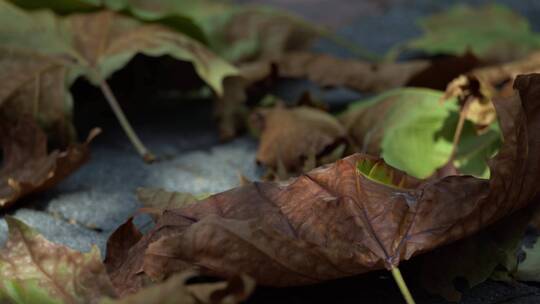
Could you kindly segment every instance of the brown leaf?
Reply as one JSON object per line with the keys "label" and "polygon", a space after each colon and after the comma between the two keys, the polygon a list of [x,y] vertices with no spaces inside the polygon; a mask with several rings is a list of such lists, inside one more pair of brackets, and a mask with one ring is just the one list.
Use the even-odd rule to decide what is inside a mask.
{"label": "brown leaf", "polygon": [[[318,54],[306,52],[294,52],[286,55],[273,63],[277,65],[279,77],[306,78],[322,86],[342,86],[359,91],[379,91],[404,86],[416,86],[437,89],[444,89],[449,81],[477,66],[479,62],[473,55],[467,54],[461,57],[450,57],[430,60],[415,60],[403,62],[373,63],[358,60],[342,59],[325,54]],[[259,71],[265,70],[265,66],[260,66]],[[262,75],[252,72],[248,75]]]}
{"label": "brown leaf", "polygon": [[129,218],[126,222],[116,229],[112,235],[109,238],[107,242],[107,247],[105,260],[104,262],[106,266],[108,273],[120,266],[127,257],[128,250],[138,242],[143,236],[141,232],[137,229],[133,223],[133,218]]}
{"label": "brown leaf", "polygon": [[0,112],[7,117],[17,117],[30,116],[37,120],[58,141],[62,144],[67,144],[75,139],[75,132],[71,123],[72,102],[70,93],[66,89],[66,68],[63,63],[48,57],[36,54],[0,48],[0,105]]}
{"label": "brown leaf", "polygon": [[499,85],[507,81],[512,82],[518,75],[523,74],[536,73],[540,72],[540,52],[535,52],[525,57],[525,58],[502,64],[478,68],[470,72],[470,74],[478,78],[483,82],[487,83],[494,86]]}
{"label": "brown leaf", "polygon": [[[46,303],[58,302],[71,304],[80,303],[98,303],[102,296],[115,296],[115,292],[106,272],[97,247],[93,247],[89,253],[81,253],[62,245],[51,243],[34,230],[15,218],[6,217],[10,232],[6,246],[0,250],[0,297],[7,295],[17,299],[22,303],[34,303],[39,294],[41,300]],[[35,300],[27,301],[23,299],[32,299],[32,294]],[[19,294],[15,298],[13,294]]]}
{"label": "brown leaf", "polygon": [[399,87],[405,85],[413,75],[422,71],[429,67],[429,61],[421,60],[410,61],[402,63],[396,63],[376,64],[362,61],[342,59],[325,54],[319,54],[304,52],[298,52],[289,54],[277,62],[280,77],[301,78],[306,78],[322,86],[342,86],[361,91],[379,91],[391,88]]}
{"label": "brown leaf", "polygon": [[46,190],[54,186],[80,167],[89,157],[88,143],[100,132],[99,128],[92,130],[84,143],[71,145],[64,151],[55,150],[48,154],[47,147],[47,138],[41,129],[30,119],[20,120],[12,125],[8,120],[3,119],[0,128],[0,138],[3,149],[3,166],[0,170],[0,209],[11,206],[19,199],[29,194]]}
{"label": "brown leaf", "polygon": [[304,106],[292,108],[286,108],[279,103],[276,107],[269,109],[262,109],[253,114],[258,116],[261,121],[262,129],[259,146],[256,157],[258,162],[268,167],[276,169],[281,161],[286,171],[294,172],[302,169],[305,161],[311,157],[320,157],[326,154],[341,144],[345,144],[346,131],[332,115],[320,110]]}
{"label": "brown leaf", "polygon": [[460,103],[462,112],[466,106],[465,113],[465,118],[474,123],[474,124],[478,131],[484,130],[496,120],[496,112],[493,104],[492,99],[497,93],[494,87],[471,74],[472,75],[463,75],[450,82],[447,87],[443,97],[443,101],[456,97]]}
{"label": "brown leaf", "polygon": [[[257,183],[233,189],[180,209],[167,210],[153,229],[131,248],[123,264],[112,272],[111,276],[116,287],[124,292],[133,292],[140,288],[146,278],[161,279],[175,272],[196,268],[207,274],[228,277],[244,272],[263,285],[285,286],[307,284],[353,275],[381,268],[392,268],[415,255],[470,235],[514,211],[523,208],[536,193],[540,170],[540,131],[540,75],[519,76],[515,84],[521,96],[510,99],[494,101],[504,136],[504,145],[491,163],[491,179],[487,180],[466,176],[449,176],[441,179],[422,181],[409,177],[372,157],[360,154],[353,155],[328,166],[319,168],[285,183]],[[372,170],[368,176],[356,169],[360,161],[363,170]]]}

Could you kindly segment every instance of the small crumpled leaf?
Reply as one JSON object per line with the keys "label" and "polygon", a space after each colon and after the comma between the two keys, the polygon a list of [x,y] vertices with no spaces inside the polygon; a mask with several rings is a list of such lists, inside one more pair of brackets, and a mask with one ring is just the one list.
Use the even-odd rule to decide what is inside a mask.
{"label": "small crumpled leaf", "polygon": [[0,125],[0,141],[3,151],[3,165],[0,170],[0,209],[11,206],[21,198],[32,193],[43,191],[53,187],[72,173],[89,159],[89,144],[100,131],[99,129],[92,130],[84,144],[73,144],[67,147],[65,151],[56,150],[48,153],[47,148],[47,137],[39,127],[30,119],[24,119],[14,123],[4,119]]}
{"label": "small crumpled leaf", "polygon": [[[257,120],[261,130],[260,141],[256,157],[259,163],[273,169],[283,166],[287,172],[294,172],[301,171],[306,160],[310,158],[320,158],[346,142],[346,131],[333,116],[321,110],[305,106],[286,108],[282,103],[270,109],[262,108],[253,113],[253,120]],[[330,162],[337,160],[333,158]]]}
{"label": "small crumpled leaf", "polygon": [[226,277],[244,273],[254,278],[261,285],[286,286],[309,284],[350,276],[382,268],[391,269],[416,255],[469,236],[524,207],[538,194],[537,182],[540,177],[540,103],[540,75],[519,76],[514,85],[521,95],[514,98],[494,100],[504,139],[504,144],[495,158],[490,161],[491,176],[489,180],[466,176],[449,176],[437,179],[419,180],[396,170],[392,173],[396,181],[404,180],[409,181],[400,187],[374,181],[358,171],[358,164],[367,159],[379,162],[377,158],[361,154],[356,154],[283,183],[257,182],[214,195],[197,203],[178,209],[166,210],[154,227],[129,249],[123,263],[110,271],[113,284],[123,293],[132,293],[140,289],[148,279],[160,280],[174,273],[196,268],[204,274]]}
{"label": "small crumpled leaf", "polygon": [[450,82],[442,99],[443,101],[454,98],[457,98],[462,108],[466,106],[467,107],[465,116],[467,120],[471,121],[480,132],[490,125],[496,120],[496,112],[491,100],[496,93],[495,89],[488,83],[484,82],[477,78],[473,75],[463,75]]}
{"label": "small crumpled leaf", "polygon": [[[373,155],[381,155],[387,163],[400,169],[415,177],[424,178],[430,176],[439,168],[447,163],[452,152],[453,140],[458,118],[458,106],[455,99],[451,99],[444,103],[439,102],[443,96],[443,92],[425,89],[411,88],[404,88],[391,91],[352,105],[339,117],[355,146],[356,151]],[[485,177],[487,169],[487,160],[491,157],[498,146],[500,137],[498,129],[490,128],[484,133],[479,136],[471,123],[467,122],[464,128],[458,148],[454,163],[461,173]]]}
{"label": "small crumpled leaf", "polygon": [[114,297],[115,293],[100,257],[99,250],[95,246],[89,253],[81,253],[64,246],[51,243],[38,233],[17,219],[5,216],[9,229],[8,243],[0,251],[0,299],[4,299],[14,303],[68,303],[72,304],[79,303],[98,303],[100,298],[104,296]]}
{"label": "small crumpled leaf", "polygon": [[493,4],[481,7],[471,7],[463,5],[456,6],[445,12],[436,14],[420,20],[419,24],[424,32],[424,36],[416,39],[407,44],[409,48],[420,50],[433,55],[441,54],[462,55],[469,51],[483,60],[491,62],[501,62],[519,58],[540,47],[540,35],[532,31],[526,19],[503,6]]}
{"label": "small crumpled leaf", "polygon": [[489,279],[496,271],[509,273],[513,273],[517,263],[517,255],[530,218],[530,208],[526,208],[498,222],[492,226],[472,236],[443,247],[425,255],[420,258],[422,263],[421,274],[421,281],[424,288],[428,291],[442,296],[451,301],[460,301],[462,290],[458,290],[455,285],[456,279],[464,279],[469,289]]}
{"label": "small crumpled leaf", "polygon": [[119,300],[111,300],[107,299],[99,303],[102,304],[174,304],[178,303],[187,304],[230,304],[241,303],[248,298],[255,288],[255,282],[247,276],[243,275],[234,277],[224,282],[188,284],[188,280],[197,276],[197,273],[191,272],[186,272],[174,275],[165,281],[146,288],[135,294],[129,295]]}

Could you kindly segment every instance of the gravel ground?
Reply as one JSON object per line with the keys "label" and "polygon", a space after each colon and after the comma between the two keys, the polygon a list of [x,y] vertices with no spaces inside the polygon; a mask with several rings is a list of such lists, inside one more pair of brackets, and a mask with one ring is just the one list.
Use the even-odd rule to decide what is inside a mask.
{"label": "gravel ground", "polygon": [[[145,165],[134,152],[103,101],[76,106],[76,117],[80,134],[85,135],[90,126],[101,126],[105,132],[92,143],[92,161],[52,190],[27,199],[21,208],[8,212],[35,227],[52,241],[63,243],[75,249],[86,251],[93,244],[97,244],[103,252],[107,236],[139,207],[134,192],[137,187],[150,186],[195,193],[211,193],[225,190],[238,185],[238,172],[252,179],[257,179],[262,171],[255,164],[256,141],[246,136],[227,143],[220,143],[216,134],[210,102],[198,100],[168,101],[149,100],[145,103],[130,106],[125,110],[143,140],[155,153],[163,158],[160,163]],[[393,45],[419,35],[415,20],[424,15],[443,10],[448,6],[463,2],[475,4],[489,3],[493,1],[372,0],[368,1],[342,0],[245,0],[239,2],[264,3],[294,11],[313,21],[331,27],[348,40],[375,52],[384,52]],[[384,273],[342,280],[312,287],[281,289],[260,289],[250,303],[401,303],[401,298],[391,279]],[[540,303],[540,288],[523,284],[514,286],[493,282],[487,282],[465,293],[462,303],[475,304],[516,303]],[[344,89],[320,90],[305,81],[287,81],[276,88],[276,93],[289,99],[294,99],[306,88],[315,90],[316,95],[335,104],[343,104],[358,98],[362,95]],[[535,30],[540,31],[540,0],[504,0],[499,2],[507,5],[528,18]],[[322,40],[314,48],[342,56],[349,56],[346,51]],[[440,298],[430,296],[412,287],[419,303],[447,303]],[[0,219],[0,241],[5,240],[7,232],[5,222]],[[147,219],[141,218],[138,223],[143,226]]]}

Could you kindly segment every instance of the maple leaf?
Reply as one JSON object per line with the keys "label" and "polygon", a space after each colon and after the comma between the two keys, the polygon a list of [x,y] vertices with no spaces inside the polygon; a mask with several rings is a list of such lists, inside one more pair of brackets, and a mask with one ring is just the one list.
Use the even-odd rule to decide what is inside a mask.
{"label": "maple leaf", "polygon": [[[322,167],[285,183],[254,183],[211,196],[207,199],[180,209],[166,210],[154,228],[129,249],[123,263],[111,271],[111,279],[117,288],[127,293],[139,290],[146,278],[160,279],[172,273],[195,267],[208,274],[226,277],[245,272],[262,285],[286,286],[308,284],[349,276],[381,268],[394,269],[401,261],[472,234],[513,212],[526,206],[538,191],[536,186],[540,169],[538,130],[540,126],[540,75],[519,76],[515,83],[520,97],[494,101],[504,138],[504,145],[490,164],[492,174],[489,180],[465,176],[449,176],[444,178],[424,181],[416,179],[388,166],[376,158],[360,154],[352,155],[329,166]],[[382,170],[385,182],[378,181],[375,173],[366,176],[357,167],[366,161],[379,164],[376,170]]]}
{"label": "maple leaf", "polygon": [[54,186],[72,173],[88,160],[89,156],[88,144],[100,131],[96,129],[92,130],[85,143],[69,145],[65,151],[56,150],[48,153],[46,136],[36,124],[30,119],[25,119],[14,123],[4,118],[0,126],[1,143],[3,150],[3,165],[0,171],[0,209],[8,207],[12,205],[21,198],[32,193],[43,191]]}

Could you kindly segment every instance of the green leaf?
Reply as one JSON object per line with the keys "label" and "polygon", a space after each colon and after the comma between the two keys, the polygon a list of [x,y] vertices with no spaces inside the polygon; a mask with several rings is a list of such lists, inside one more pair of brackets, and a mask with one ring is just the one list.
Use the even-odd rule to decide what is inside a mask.
{"label": "green leaf", "polygon": [[500,5],[491,5],[480,7],[472,7],[460,5],[442,13],[436,14],[420,20],[419,24],[425,35],[410,42],[407,47],[423,51],[429,54],[440,54],[463,55],[469,50],[475,55],[482,59],[499,61],[519,58],[540,47],[540,35],[531,31],[527,19]]}
{"label": "green leaf", "polygon": [[0,299],[5,299],[11,302],[24,304],[43,303],[96,303],[98,299],[104,296],[115,296],[115,292],[110,282],[104,266],[101,261],[99,250],[95,247],[88,253],[77,252],[67,247],[49,242],[41,235],[17,219],[7,216],[6,220],[9,228],[9,234],[7,244],[0,252]]}
{"label": "green leaf", "polygon": [[[360,152],[382,156],[388,164],[404,171],[413,176],[420,178],[425,178],[433,174],[435,170],[446,164],[452,151],[452,143],[458,119],[458,108],[455,99],[441,104],[442,92],[427,89],[405,88],[391,91],[377,96],[371,99],[354,104],[340,117]],[[480,176],[486,176],[487,166],[486,162],[496,149],[500,141],[500,134],[495,127],[485,134],[477,135],[472,124],[468,121],[464,128],[458,149],[455,164],[462,173]]]}

